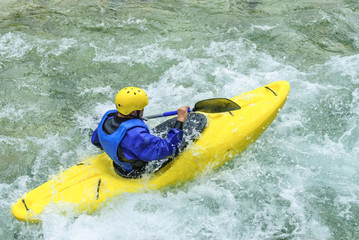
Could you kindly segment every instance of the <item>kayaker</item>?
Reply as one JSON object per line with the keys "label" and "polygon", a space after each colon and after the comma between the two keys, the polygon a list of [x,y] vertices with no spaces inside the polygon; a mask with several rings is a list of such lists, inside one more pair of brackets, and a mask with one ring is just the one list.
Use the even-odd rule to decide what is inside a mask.
{"label": "kayaker", "polygon": [[144,122],[142,118],[144,110],[144,107],[148,105],[148,99],[146,93],[142,89],[135,87],[127,87],[120,90],[115,98],[116,110],[109,110],[103,117],[97,128],[93,133],[91,139],[92,144],[104,150],[113,161],[114,168],[119,175],[128,178],[139,178],[146,172],[154,171],[162,167],[169,162],[168,158],[174,158],[178,153],[178,147],[183,138],[183,124],[187,118],[189,105],[178,108],[178,115],[176,123],[168,133],[167,138],[161,138],[151,134],[148,127]]}

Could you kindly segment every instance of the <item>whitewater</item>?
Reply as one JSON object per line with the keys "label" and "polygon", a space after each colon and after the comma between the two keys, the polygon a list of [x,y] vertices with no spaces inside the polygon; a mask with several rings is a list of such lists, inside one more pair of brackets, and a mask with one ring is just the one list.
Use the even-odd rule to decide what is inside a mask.
{"label": "whitewater", "polygon": [[[307,239],[316,240],[359,239],[359,2],[349,0],[282,1],[276,0],[181,1],[59,0],[5,0],[0,3],[0,141],[0,239],[271,239]],[[145,193],[123,195],[112,199],[96,213],[76,216],[68,212],[45,211],[39,224],[24,223],[14,219],[10,209],[12,204],[25,193],[47,181],[53,176],[83,160],[100,153],[90,142],[91,129],[95,129],[102,115],[113,106],[114,95],[122,88],[131,85],[143,88],[149,97],[149,104],[144,113],[153,114],[174,110],[183,105],[193,106],[197,101],[214,97],[229,98],[278,80],[287,80],[292,86],[286,103],[274,122],[257,141],[222,167],[207,173],[183,185]],[[148,122],[153,128],[163,120],[156,119]]]}

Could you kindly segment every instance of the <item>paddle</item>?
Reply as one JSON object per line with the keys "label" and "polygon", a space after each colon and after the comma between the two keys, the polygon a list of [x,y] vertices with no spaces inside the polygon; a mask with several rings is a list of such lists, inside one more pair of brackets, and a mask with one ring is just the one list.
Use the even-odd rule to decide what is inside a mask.
{"label": "paddle", "polygon": [[[198,111],[208,113],[216,113],[227,112],[236,110],[240,109],[240,106],[236,103],[229,99],[223,98],[213,98],[211,99],[207,99],[197,102],[192,110],[188,108],[188,112],[194,112]],[[150,119],[169,116],[177,115],[177,111],[169,111],[171,112],[166,112],[162,114],[152,115],[144,117],[144,119]]]}

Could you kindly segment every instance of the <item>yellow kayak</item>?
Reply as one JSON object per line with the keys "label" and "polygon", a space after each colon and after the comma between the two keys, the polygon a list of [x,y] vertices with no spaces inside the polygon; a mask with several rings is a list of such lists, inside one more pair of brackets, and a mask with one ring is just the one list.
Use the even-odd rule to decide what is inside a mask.
{"label": "yellow kayak", "polygon": [[124,193],[133,193],[160,189],[164,187],[185,182],[206,171],[216,168],[244,150],[247,146],[255,141],[273,121],[284,104],[290,89],[289,83],[285,81],[278,81],[237,96],[231,99],[242,108],[238,110],[221,113],[203,113],[207,119],[207,126],[200,135],[198,139],[191,143],[172,161],[156,173],[139,179],[125,179],[115,173],[111,160],[105,153],[95,156],[72,167],[40,186],[22,196],[12,207],[12,213],[18,220],[36,222],[41,220],[41,214],[46,207],[56,206],[70,209],[76,213],[90,213],[95,211],[109,199]]}

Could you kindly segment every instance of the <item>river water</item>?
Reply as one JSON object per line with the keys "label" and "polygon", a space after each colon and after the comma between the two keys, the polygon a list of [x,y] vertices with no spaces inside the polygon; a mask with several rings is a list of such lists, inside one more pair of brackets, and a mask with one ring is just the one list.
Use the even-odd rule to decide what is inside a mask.
{"label": "river water", "polygon": [[[359,4],[357,0],[297,0],[208,0],[154,1],[88,0],[1,0],[0,25],[0,125],[0,239],[261,239],[359,239]],[[95,128],[102,114],[113,107],[113,99],[118,90],[129,85],[141,87],[148,93],[150,102],[146,110],[149,115],[173,110],[182,105],[193,105],[196,101],[213,97],[231,97],[278,80],[287,80],[291,85],[291,91],[284,107],[277,118],[264,134],[243,153],[235,157],[227,164],[184,185],[156,192],[129,194],[113,199],[104,207],[93,214],[76,216],[53,213],[44,214],[42,224],[29,224],[15,220],[10,211],[11,206],[21,195],[46,181],[52,176],[99,152],[89,141],[89,129]],[[148,123],[155,127],[159,119]]]}

